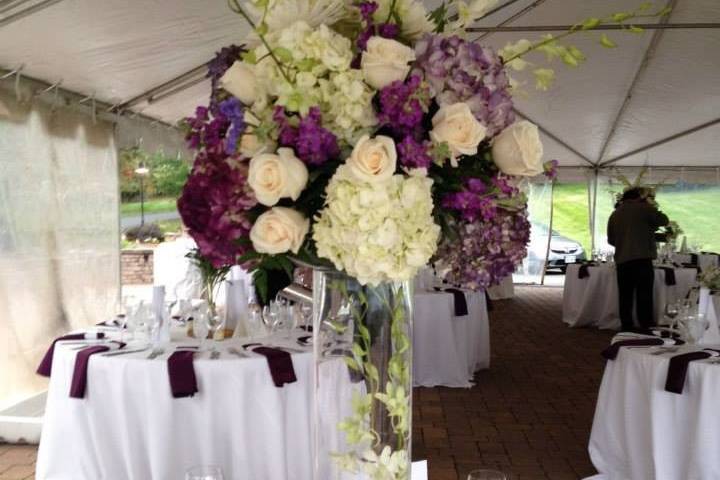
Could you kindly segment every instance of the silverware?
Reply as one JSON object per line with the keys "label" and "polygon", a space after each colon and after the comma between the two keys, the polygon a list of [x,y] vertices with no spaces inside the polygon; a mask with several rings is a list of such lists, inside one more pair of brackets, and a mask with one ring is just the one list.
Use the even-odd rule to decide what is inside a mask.
{"label": "silverware", "polygon": [[234,347],[229,347],[227,350],[229,353],[237,356],[240,358],[249,358],[250,355],[246,353],[241,351]]}
{"label": "silverware", "polygon": [[148,350],[149,346],[144,348],[140,348],[128,350],[124,350],[122,349],[100,354],[102,356],[115,356],[141,352]]}
{"label": "silverware", "polygon": [[215,350],[211,352],[210,360],[216,360],[220,358],[220,351]]}
{"label": "silverware", "polygon": [[302,349],[294,347],[281,346],[273,345],[268,345],[268,347],[277,349],[282,350],[293,353],[306,353],[310,351],[309,349]]}
{"label": "silverware", "polygon": [[147,358],[151,360],[152,360],[164,353],[164,349],[162,348],[154,348],[148,356]]}

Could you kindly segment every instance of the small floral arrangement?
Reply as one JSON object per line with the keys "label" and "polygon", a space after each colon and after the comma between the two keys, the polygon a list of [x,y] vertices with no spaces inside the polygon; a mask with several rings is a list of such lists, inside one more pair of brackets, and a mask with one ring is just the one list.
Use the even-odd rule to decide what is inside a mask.
{"label": "small floral arrangement", "polygon": [[699,276],[699,281],[702,286],[711,290],[716,291],[720,291],[720,267],[713,266],[709,268],[704,270]]}

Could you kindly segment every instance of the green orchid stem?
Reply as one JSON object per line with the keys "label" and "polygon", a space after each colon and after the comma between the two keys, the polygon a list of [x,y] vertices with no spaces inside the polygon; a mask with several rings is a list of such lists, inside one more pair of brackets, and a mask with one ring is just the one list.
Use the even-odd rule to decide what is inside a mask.
{"label": "green orchid stem", "polygon": [[265,47],[267,48],[268,54],[276,64],[281,74],[288,83],[292,84],[292,82],[285,70],[284,66],[276,56],[266,39],[264,35],[259,33],[254,22],[239,4],[238,0],[228,0],[230,9],[236,13],[241,15],[256,33]]}
{"label": "green orchid stem", "polygon": [[[555,37],[548,38],[532,45],[522,52],[520,52],[512,56],[507,59],[503,59],[503,64],[505,65],[516,59],[520,58],[527,54],[540,48],[543,46],[575,34],[581,32],[589,32],[597,29],[595,28],[583,28],[581,23],[574,26],[569,30]],[[621,22],[616,22],[612,20],[612,17],[601,19],[597,26],[611,24],[625,24],[629,20],[644,18],[654,18],[663,14],[662,11],[655,14],[632,14]]]}

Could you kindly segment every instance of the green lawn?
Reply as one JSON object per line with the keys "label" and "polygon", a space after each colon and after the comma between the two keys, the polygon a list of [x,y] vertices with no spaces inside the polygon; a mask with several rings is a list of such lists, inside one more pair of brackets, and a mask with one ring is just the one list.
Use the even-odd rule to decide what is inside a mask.
{"label": "green lawn", "polygon": [[[177,198],[153,198],[145,201],[144,204],[145,213],[152,213],[171,212],[176,210],[176,206]],[[120,207],[121,216],[126,216],[139,215],[141,210],[141,206],[140,202],[129,202],[127,203],[122,203]]]}
{"label": "green lawn", "polygon": [[[678,190],[670,187],[661,187],[657,197],[661,209],[684,230],[689,246],[696,245],[703,250],[720,251],[720,186],[707,186],[693,189]],[[586,249],[590,249],[590,237],[588,223],[588,201],[586,184],[559,184],[555,186],[554,199],[554,212],[553,229],[565,236],[581,242]],[[608,218],[613,208],[612,192],[606,187],[601,187],[597,197],[598,219],[598,228],[603,232]]]}

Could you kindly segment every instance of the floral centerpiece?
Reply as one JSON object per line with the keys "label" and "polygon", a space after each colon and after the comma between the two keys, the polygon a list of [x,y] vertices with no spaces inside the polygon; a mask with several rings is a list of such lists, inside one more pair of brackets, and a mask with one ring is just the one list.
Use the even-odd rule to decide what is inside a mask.
{"label": "floral centerpiece", "polygon": [[[186,121],[188,144],[198,151],[192,173],[177,206],[200,252],[216,269],[237,262],[253,269],[257,294],[268,298],[270,272],[284,271],[289,277],[298,262],[321,269],[315,279],[316,355],[323,359],[341,356],[363,387],[357,388],[349,415],[340,424],[343,435],[332,454],[336,467],[378,479],[408,479],[411,401],[410,279],[424,266],[433,260],[449,282],[472,288],[486,288],[510,274],[525,255],[530,228],[521,178],[543,174],[554,176],[557,162],[545,164],[538,126],[515,117],[509,69],[521,76],[530,71],[539,89],[547,89],[554,72],[529,60],[536,52],[574,67],[584,60],[582,52],[563,38],[609,23],[620,23],[636,34],[631,22],[639,17],[665,15],[665,11],[649,13],[647,4],[634,11],[583,21],[564,34],[509,44],[500,53],[467,39],[466,27],[494,8],[495,0],[453,1],[430,12],[417,0],[253,0],[244,5],[230,0],[230,8],[245,19],[252,31],[245,46],[224,48],[208,66],[213,85],[209,104]],[[609,48],[615,44],[603,33],[599,42]],[[325,471],[316,478],[331,478]]]}

